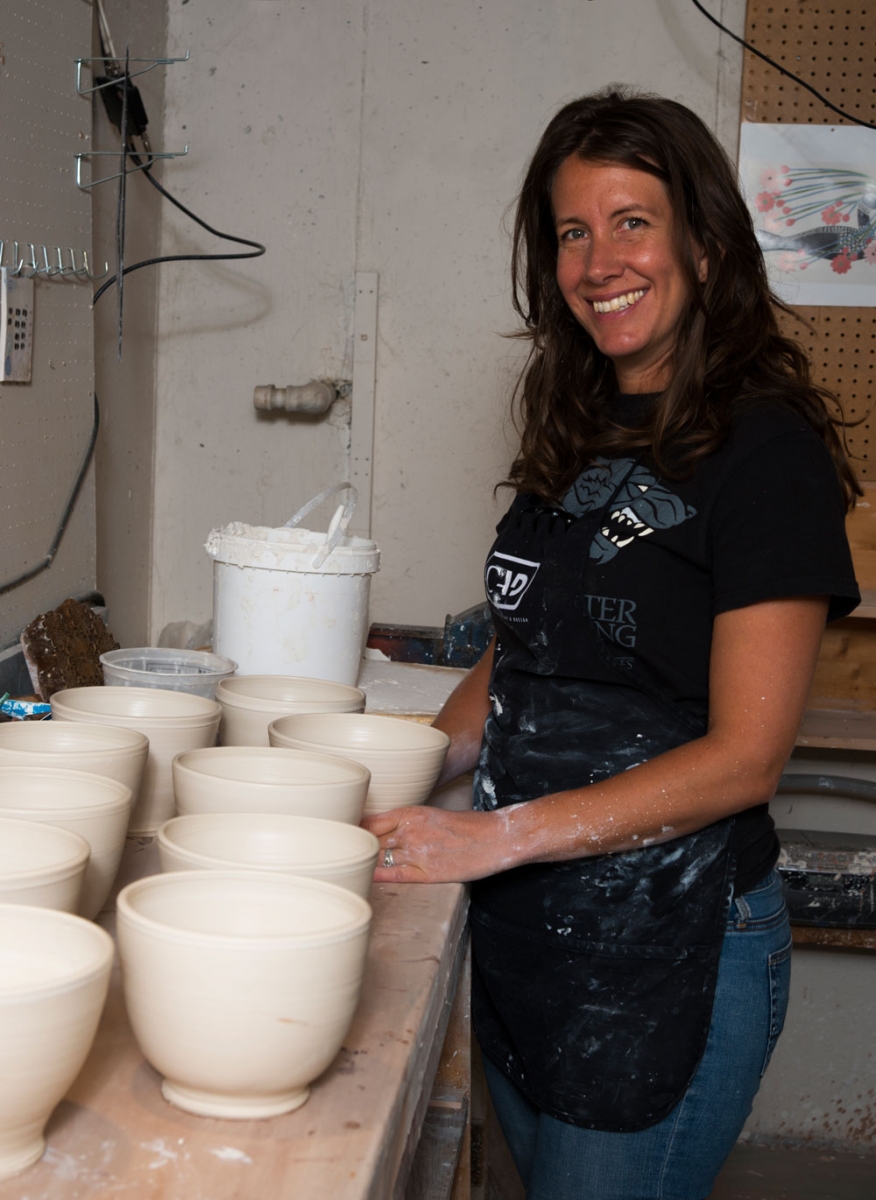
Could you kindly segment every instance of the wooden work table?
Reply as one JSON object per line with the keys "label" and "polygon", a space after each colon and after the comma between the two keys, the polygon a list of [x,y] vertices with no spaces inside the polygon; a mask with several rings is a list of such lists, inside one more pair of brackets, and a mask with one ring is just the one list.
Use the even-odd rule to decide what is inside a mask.
{"label": "wooden work table", "polygon": [[[460,884],[372,886],[374,919],[360,1004],[340,1055],[314,1086],[307,1102],[295,1112],[265,1121],[235,1121],[196,1117],[173,1107],[161,1096],[159,1075],[144,1061],[127,1022],[117,961],[114,967],[107,1004],[89,1060],[47,1126],[48,1149],[41,1162],[0,1185],[0,1200],[264,1200],[391,1200],[402,1195],[424,1117],[465,953],[466,891]],[[158,870],[157,844],[152,838],[129,838],[118,886]],[[470,780],[444,789],[437,802],[449,807],[465,807],[470,801]],[[99,920],[113,933],[116,914],[108,907]]]}

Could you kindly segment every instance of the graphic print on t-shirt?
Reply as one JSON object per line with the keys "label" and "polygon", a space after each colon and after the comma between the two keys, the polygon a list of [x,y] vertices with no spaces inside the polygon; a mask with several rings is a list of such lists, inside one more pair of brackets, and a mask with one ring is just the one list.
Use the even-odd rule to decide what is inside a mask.
{"label": "graphic print on t-shirt", "polygon": [[588,614],[603,638],[627,649],[633,649],[636,644],[636,601],[616,597],[592,595],[588,594],[586,598]]}
{"label": "graphic print on t-shirt", "polygon": [[606,522],[591,543],[589,557],[599,564],[609,562],[625,547],[638,538],[646,537],[658,529],[666,529],[679,525],[696,515],[696,509],[686,504],[641,464],[634,465],[630,457],[610,460],[599,459],[583,471],[564,498],[563,508],[577,517],[607,505]]}
{"label": "graphic print on t-shirt", "polygon": [[485,569],[485,584],[488,597],[492,605],[498,610],[506,612],[515,610],[537,574],[540,564],[532,561],[498,552],[494,552],[490,557]]}

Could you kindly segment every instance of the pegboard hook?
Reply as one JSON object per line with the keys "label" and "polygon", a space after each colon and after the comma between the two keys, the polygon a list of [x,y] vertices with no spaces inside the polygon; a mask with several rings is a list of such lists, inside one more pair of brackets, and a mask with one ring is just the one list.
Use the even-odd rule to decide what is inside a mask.
{"label": "pegboard hook", "polygon": [[104,272],[98,275],[91,273],[88,260],[88,253],[84,249],[83,254],[84,265],[83,270],[84,275],[91,280],[95,281],[104,278],[109,272],[109,267],[106,261]]}
{"label": "pegboard hook", "polygon": [[[114,64],[117,70],[122,60],[112,56],[102,57],[81,57],[76,60],[76,85],[77,93],[81,96],[86,96],[106,87],[117,85],[121,76],[117,74],[113,74],[101,82],[88,87],[82,87],[82,66],[86,66],[93,72],[92,63],[107,64]],[[138,70],[128,72],[129,80],[135,78],[152,70],[158,66],[168,65],[188,61],[190,57],[190,52],[186,51],[183,57],[149,58],[128,58],[127,63],[144,63],[149,64]],[[103,68],[109,75],[113,67],[106,67]]]}

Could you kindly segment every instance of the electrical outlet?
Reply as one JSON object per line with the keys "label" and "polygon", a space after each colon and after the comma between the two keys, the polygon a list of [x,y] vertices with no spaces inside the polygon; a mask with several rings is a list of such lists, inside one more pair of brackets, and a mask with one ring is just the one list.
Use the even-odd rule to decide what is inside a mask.
{"label": "electrical outlet", "polygon": [[30,382],[32,374],[32,356],[34,309],[34,280],[7,273],[5,314],[6,318],[6,339],[2,382]]}

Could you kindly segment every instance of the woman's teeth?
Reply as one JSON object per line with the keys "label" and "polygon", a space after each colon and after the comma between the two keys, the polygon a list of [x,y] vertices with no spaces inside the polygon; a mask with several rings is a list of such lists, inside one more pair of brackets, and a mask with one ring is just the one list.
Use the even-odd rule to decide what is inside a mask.
{"label": "woman's teeth", "polygon": [[606,301],[593,301],[594,312],[602,314],[627,308],[642,298],[645,294],[645,289],[641,289],[618,296]]}

